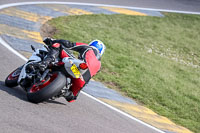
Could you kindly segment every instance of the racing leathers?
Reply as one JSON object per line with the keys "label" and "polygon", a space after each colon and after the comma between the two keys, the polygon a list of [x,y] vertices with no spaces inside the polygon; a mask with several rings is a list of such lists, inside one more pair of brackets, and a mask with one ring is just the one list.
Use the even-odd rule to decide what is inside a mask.
{"label": "racing leathers", "polygon": [[42,63],[40,64],[41,69],[45,69],[49,63],[53,62],[58,56],[61,60],[62,59],[66,57],[69,57],[68,53],[70,49],[71,50],[78,52],[79,52],[79,59],[84,61],[87,64],[88,68],[87,72],[82,75],[83,78],[82,79],[78,78],[74,78],[73,77],[71,81],[72,85],[68,91],[65,95],[65,99],[69,102],[75,101],[80,91],[89,81],[100,69],[101,68],[101,64],[100,59],[101,57],[97,49],[94,48],[89,46],[88,44],[82,43],[77,42],[73,43],[67,40],[54,40],[50,38],[46,38],[44,41],[45,44],[48,45],[49,49],[50,49],[46,57]]}

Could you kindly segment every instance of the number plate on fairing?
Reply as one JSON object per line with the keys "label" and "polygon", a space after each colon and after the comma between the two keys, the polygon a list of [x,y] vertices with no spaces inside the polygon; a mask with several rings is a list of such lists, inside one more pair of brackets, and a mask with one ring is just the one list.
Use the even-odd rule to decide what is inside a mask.
{"label": "number plate on fairing", "polygon": [[71,68],[71,69],[76,78],[78,78],[82,75],[81,74],[76,65],[74,63],[72,67]]}

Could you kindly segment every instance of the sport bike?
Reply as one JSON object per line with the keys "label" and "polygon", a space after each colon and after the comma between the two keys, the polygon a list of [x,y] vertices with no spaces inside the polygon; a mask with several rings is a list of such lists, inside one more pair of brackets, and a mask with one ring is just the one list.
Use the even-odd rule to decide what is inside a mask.
{"label": "sport bike", "polygon": [[58,57],[45,68],[45,70],[41,70],[40,68],[40,64],[45,58],[50,49],[48,46],[44,45],[45,46],[41,48],[36,50],[32,45],[31,47],[33,51],[34,51],[32,55],[25,64],[19,67],[11,73],[8,76],[5,80],[5,85],[9,87],[15,87],[19,85],[20,86],[27,92],[27,97],[29,101],[34,103],[38,103],[51,99],[62,97],[70,88],[72,84],[71,81],[72,78],[79,78],[83,80],[83,79],[82,75],[88,70],[88,66],[87,65],[84,61],[80,60],[74,56],[70,50],[66,49],[65,48],[65,52],[69,56],[62,59]]}

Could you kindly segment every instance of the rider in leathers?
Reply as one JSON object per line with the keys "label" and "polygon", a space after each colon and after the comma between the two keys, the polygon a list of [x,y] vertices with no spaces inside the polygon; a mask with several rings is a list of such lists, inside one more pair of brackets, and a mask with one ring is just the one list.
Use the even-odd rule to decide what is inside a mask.
{"label": "rider in leathers", "polygon": [[97,40],[92,41],[89,45],[84,43],[77,43],[79,42],[74,43],[67,40],[55,40],[50,38],[46,38],[43,42],[50,48],[50,50],[47,55],[43,62],[41,62],[40,67],[41,70],[45,70],[46,67],[58,57],[62,59],[66,57],[69,57],[67,53],[68,53],[68,49],[71,50],[73,50],[79,52],[79,59],[84,61],[87,64],[88,68],[87,72],[82,75],[83,77],[82,79],[78,78],[79,79],[73,78],[72,81],[72,85],[68,91],[64,94],[65,99],[69,102],[73,102],[77,97],[80,91],[99,70],[100,70],[101,66],[101,61],[100,63],[101,56],[103,53],[105,49],[105,46],[101,41]]}

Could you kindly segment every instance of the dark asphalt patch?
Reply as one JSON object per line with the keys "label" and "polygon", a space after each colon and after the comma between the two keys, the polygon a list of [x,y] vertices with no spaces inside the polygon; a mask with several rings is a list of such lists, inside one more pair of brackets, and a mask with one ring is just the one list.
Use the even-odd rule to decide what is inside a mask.
{"label": "dark asphalt patch", "polygon": [[31,44],[32,45],[37,49],[43,47],[43,44],[38,43],[30,40],[27,40],[16,38],[12,36],[13,37],[6,35],[1,35],[4,40],[11,45],[11,47],[18,51],[20,51],[33,52],[31,48]]}

